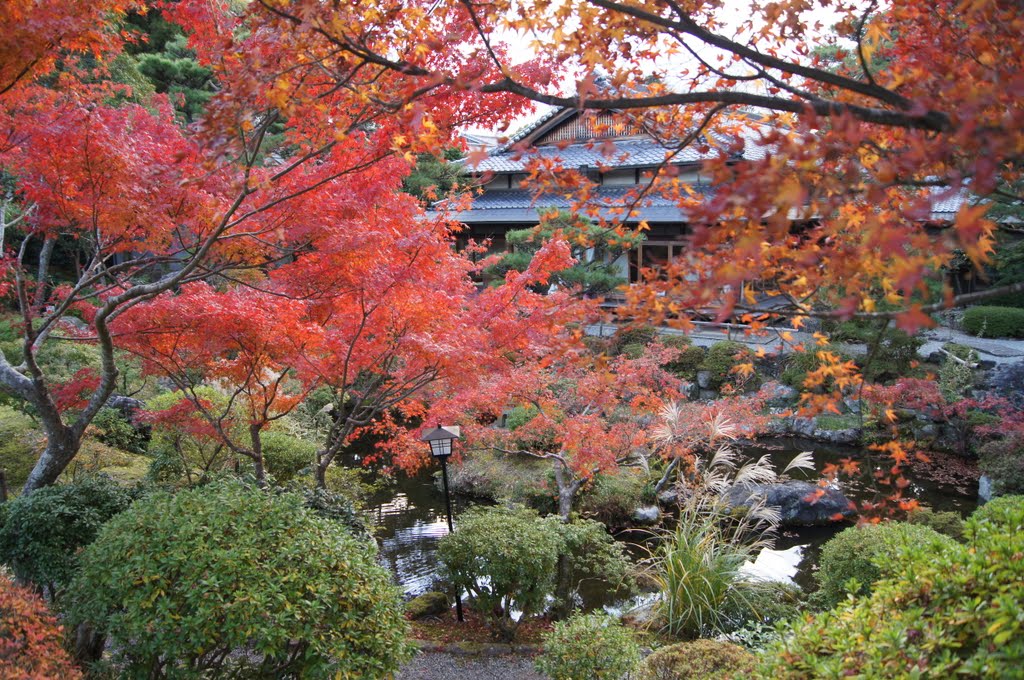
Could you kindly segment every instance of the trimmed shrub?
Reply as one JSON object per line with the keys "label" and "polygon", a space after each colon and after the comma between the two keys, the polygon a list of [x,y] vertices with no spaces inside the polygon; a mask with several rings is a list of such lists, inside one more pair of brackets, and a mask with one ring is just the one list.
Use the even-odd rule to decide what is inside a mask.
{"label": "trimmed shrub", "polygon": [[627,525],[634,510],[644,504],[644,493],[647,487],[647,475],[638,469],[625,468],[614,474],[599,474],[592,482],[586,493],[580,495],[578,510],[582,515],[596,518],[604,524],[613,527],[621,527]]}
{"label": "trimmed shrub", "polygon": [[100,409],[92,421],[91,425],[99,430],[98,439],[109,446],[125,451],[136,453],[143,453],[146,447],[146,439],[143,435],[119,410],[107,407]]}
{"label": "trimmed shrub", "polygon": [[[543,610],[546,598],[554,589],[557,563],[563,542],[554,524],[557,520],[542,520],[534,511],[522,508],[488,507],[471,509],[461,515],[455,532],[442,538],[439,543],[438,554],[456,588],[465,589],[472,596],[474,609],[490,617],[499,634],[508,639],[513,639],[519,623]],[[518,621],[513,618],[513,611],[521,611],[521,617]]]}
{"label": "trimmed shrub", "polygon": [[[891,576],[879,565],[879,558],[894,553],[903,546],[910,544],[925,546],[938,551],[956,542],[928,527],[896,522],[888,522],[880,524],[872,524],[845,529],[823,546],[816,576],[820,588],[815,598],[826,607],[831,607],[847,599],[847,595],[863,596],[871,592],[873,584],[883,577]],[[851,590],[851,580],[856,582],[856,587]]]}
{"label": "trimmed shrub", "polygon": [[665,369],[677,377],[693,382],[696,380],[696,375],[706,357],[705,350],[700,346],[689,345],[681,349],[680,355],[675,359],[664,366]]}
{"label": "trimmed shrub", "polygon": [[639,345],[644,347],[654,341],[659,335],[657,328],[650,326],[633,326],[620,328],[612,338],[613,349],[616,354],[622,353],[623,349],[629,345]]}
{"label": "trimmed shrub", "polygon": [[907,542],[886,559],[891,577],[877,583],[872,594],[853,603],[797,622],[765,656],[759,673],[765,678],[855,677],[866,678],[1018,678],[1024,661],[1024,621],[1020,615],[1020,603],[1024,597],[1024,531],[1024,499],[1019,498],[999,504],[995,509],[976,513],[967,522],[965,531],[969,545]]}
{"label": "trimmed shrub", "polygon": [[[752,362],[752,353],[750,349],[741,343],[733,341],[723,341],[712,344],[699,368],[711,372],[709,388],[717,390],[727,383],[744,382],[742,378],[731,371],[738,364]],[[747,380],[748,386],[754,386]],[[752,378],[753,382],[757,382],[756,378]]]}
{"label": "trimmed shrub", "polygon": [[313,464],[316,453],[317,446],[313,443],[285,433],[271,431],[262,433],[261,438],[262,451],[267,472],[271,474],[276,482],[283,485],[295,478],[300,472]]}
{"label": "trimmed shrub", "polygon": [[79,551],[94,541],[104,523],[130,506],[131,498],[126,489],[104,476],[82,478],[70,484],[42,488],[30,495],[19,497],[7,504],[6,519],[0,531],[0,560],[9,565],[19,579],[29,581],[47,589],[55,599],[71,581],[79,568]]}
{"label": "trimmed shrub", "polygon": [[951,511],[936,511],[926,507],[920,507],[909,513],[907,520],[908,524],[926,526],[941,534],[948,536],[956,540],[962,539],[964,531],[964,522],[959,513]]}
{"label": "trimmed shrub", "polygon": [[1007,307],[985,306],[967,308],[964,314],[962,324],[966,332],[980,337],[997,338],[1024,338],[1024,309]]}
{"label": "trimmed shrub", "polygon": [[1002,527],[1008,530],[1015,530],[1019,531],[1024,523],[1024,495],[1006,495],[994,499],[981,506],[970,518],[971,524],[975,529],[983,523],[987,523]]}
{"label": "trimmed shrub", "polygon": [[565,621],[556,623],[552,631],[544,636],[542,653],[535,662],[536,670],[551,680],[620,680],[635,669],[640,660],[640,650],[630,631],[610,616],[598,614],[576,614]]}
{"label": "trimmed shrub", "polygon": [[[817,353],[823,351],[837,355],[844,362],[852,360],[852,356],[832,345],[827,345],[822,347],[813,347],[803,352],[795,352],[786,359],[785,367],[780,377],[780,381],[784,384],[801,391],[805,389],[804,383],[808,373],[818,369],[823,364]],[[823,388],[829,390],[833,389],[833,384],[830,377]]]}
{"label": "trimmed shrub", "polygon": [[634,360],[641,358],[645,354],[646,345],[638,343],[630,343],[621,346],[619,352],[620,356],[625,356],[627,359]]}
{"label": "trimmed shrub", "polygon": [[0,680],[24,680],[50,678],[59,678],[63,680],[76,680],[82,676],[62,646],[62,629],[41,598],[29,590],[14,583],[9,575],[0,571]]}
{"label": "trimmed shrub", "polygon": [[67,593],[69,623],[87,623],[111,640],[112,655],[124,678],[149,678],[157,667],[165,678],[222,677],[389,678],[407,656],[406,631],[399,592],[390,584],[390,574],[376,563],[373,543],[353,536],[335,522],[320,518],[303,508],[303,497],[289,493],[266,493],[235,480],[223,480],[172,495],[158,491],[110,521],[81,557],[82,568]]}
{"label": "trimmed shrub", "polygon": [[645,659],[638,675],[638,680],[723,680],[748,677],[756,667],[757,659],[753,654],[734,644],[707,639],[702,639],[670,645],[659,649]]}
{"label": "trimmed shrub", "polygon": [[1019,494],[1024,493],[1024,450],[1018,437],[1008,437],[1003,439],[987,442],[978,448],[979,462],[979,469],[992,479],[993,490],[996,495]]}
{"label": "trimmed shrub", "polygon": [[[918,359],[918,351],[923,344],[924,340],[908,334],[900,329],[888,328],[883,333],[874,354],[870,354],[865,358],[862,373],[865,379],[870,382],[877,382],[902,378],[911,374],[914,366]],[[874,337],[868,341],[870,351],[870,343],[874,342]]]}

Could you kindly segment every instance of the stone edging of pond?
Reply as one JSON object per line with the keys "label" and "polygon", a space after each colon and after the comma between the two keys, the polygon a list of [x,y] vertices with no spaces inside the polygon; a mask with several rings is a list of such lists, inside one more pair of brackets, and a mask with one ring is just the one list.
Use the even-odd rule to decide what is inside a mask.
{"label": "stone edging of pond", "polygon": [[542,649],[540,645],[528,644],[499,643],[459,642],[445,643],[427,640],[411,640],[420,652],[437,653],[443,653],[461,656],[478,656],[485,657],[500,656],[512,654],[521,655],[535,655],[540,653]]}

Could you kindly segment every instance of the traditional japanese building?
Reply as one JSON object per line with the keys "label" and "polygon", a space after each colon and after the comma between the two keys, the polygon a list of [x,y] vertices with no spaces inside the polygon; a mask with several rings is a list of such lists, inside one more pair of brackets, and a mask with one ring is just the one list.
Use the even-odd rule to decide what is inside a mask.
{"label": "traditional japanese building", "polygon": [[[482,192],[473,198],[471,207],[453,216],[468,227],[464,237],[479,241],[490,240],[492,253],[506,250],[505,234],[509,231],[537,226],[541,213],[555,209],[569,209],[573,203],[562,194],[539,194],[524,186],[528,163],[533,159],[556,161],[561,167],[580,170],[599,186],[593,193],[593,205],[619,205],[663,164],[672,166],[680,179],[688,183],[696,194],[709,195],[712,189],[701,176],[700,163],[718,152],[711,150],[701,154],[695,144],[677,153],[662,144],[638,126],[625,126],[615,122],[610,114],[580,112],[574,109],[556,109],[545,115],[490,152],[487,158],[468,170],[481,182]],[[687,232],[687,218],[676,201],[654,195],[622,222],[634,226],[644,221],[649,227],[645,241],[620,262],[623,277],[635,281],[640,267],[650,267],[665,263],[677,255]],[[763,151],[751,142],[745,154],[759,154]]]}

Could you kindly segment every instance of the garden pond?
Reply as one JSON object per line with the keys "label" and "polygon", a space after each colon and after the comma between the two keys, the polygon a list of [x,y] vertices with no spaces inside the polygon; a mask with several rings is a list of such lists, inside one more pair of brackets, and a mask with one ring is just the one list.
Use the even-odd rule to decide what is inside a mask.
{"label": "garden pond", "polygon": [[[430,470],[414,477],[400,476],[396,482],[372,496],[368,504],[380,547],[380,559],[389,567],[407,597],[435,589],[442,589],[436,543],[448,532],[443,493],[438,489]],[[763,550],[747,569],[759,577],[796,583],[804,588],[813,587],[813,575],[822,545],[847,525],[840,523],[829,526],[780,529],[773,549]],[[873,472],[885,464],[880,458],[868,459],[861,450],[790,438],[760,441],[743,449],[751,457],[770,456],[777,469],[781,469],[800,451],[813,450],[817,468],[849,458],[861,461],[861,473],[855,477],[839,479],[835,484],[850,498],[856,501],[873,499],[881,491],[874,482]],[[904,494],[937,511],[953,510],[966,516],[977,504],[977,482],[969,467],[956,464],[958,460],[954,458],[933,466],[916,463],[904,475],[909,483]],[[629,607],[610,583],[585,583],[580,593],[585,609],[605,608],[611,611]],[[461,496],[452,496],[456,526],[461,511],[482,501]],[[627,532],[619,537],[634,542],[643,538],[643,533]],[[643,554],[643,548],[630,549],[636,558]],[[802,475],[798,472],[795,478],[812,478],[813,474]]]}

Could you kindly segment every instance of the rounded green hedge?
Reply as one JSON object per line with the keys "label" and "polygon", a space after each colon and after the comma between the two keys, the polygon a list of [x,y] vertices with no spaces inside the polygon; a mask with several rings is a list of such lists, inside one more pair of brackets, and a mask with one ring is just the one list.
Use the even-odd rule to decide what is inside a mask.
{"label": "rounded green hedge", "polygon": [[126,489],[107,477],[95,476],[81,479],[70,484],[45,487],[27,496],[20,496],[7,504],[0,534],[0,561],[10,566],[18,578],[46,588],[53,598],[58,598],[79,569],[79,551],[94,541],[104,524],[131,504],[132,497]]}
{"label": "rounded green hedge", "polygon": [[966,546],[952,542],[942,545],[909,542],[900,546],[887,562],[893,576],[877,583],[873,593],[850,604],[797,622],[764,656],[759,677],[777,679],[858,677],[863,678],[1019,678],[1024,667],[1024,620],[1019,606],[1024,596],[1024,498],[1017,497],[990,504],[969,519],[965,528]]}
{"label": "rounded green hedge", "polygon": [[552,680],[620,680],[634,669],[640,661],[640,650],[630,631],[609,616],[598,614],[576,614],[565,621],[556,623],[552,631],[544,637],[542,654],[534,664],[539,672]]}
{"label": "rounded green hedge", "polygon": [[892,522],[881,523],[847,528],[827,542],[822,548],[817,577],[820,588],[816,597],[823,606],[831,607],[847,599],[849,581],[854,578],[859,585],[852,594],[860,596],[870,593],[874,582],[889,575],[879,563],[880,558],[893,554],[905,545],[920,545],[939,550],[956,543],[951,539],[926,526]]}
{"label": "rounded green hedge", "polygon": [[[709,347],[702,363],[699,368],[710,372],[710,389],[718,390],[726,383],[741,381],[731,370],[739,364],[752,361],[753,353],[746,345],[735,341],[719,341]],[[749,379],[750,386],[755,386],[759,382],[756,376]]]}
{"label": "rounded green hedge", "polygon": [[968,308],[964,314],[962,324],[965,331],[973,335],[992,338],[1024,338],[1024,309],[1008,307],[986,306]]}
{"label": "rounded green hedge", "polygon": [[[513,639],[519,623],[543,610],[548,596],[554,591],[557,562],[564,543],[554,520],[541,519],[534,511],[522,508],[489,507],[471,509],[461,515],[455,532],[442,538],[439,543],[438,555],[448,572],[453,585],[470,593],[475,610],[490,616],[499,633],[508,639]],[[519,620],[513,618],[514,610],[521,612]]]}
{"label": "rounded green hedge", "polygon": [[638,680],[723,680],[749,677],[755,668],[757,659],[753,654],[734,644],[708,639],[700,639],[694,641],[675,644],[660,648],[645,659],[638,675]]}
{"label": "rounded green hedge", "polygon": [[172,495],[160,492],[141,500],[106,524],[98,537],[81,555],[81,570],[66,595],[70,623],[86,622],[110,639],[113,657],[123,677],[372,678],[389,677],[407,655],[406,628],[399,592],[391,585],[389,573],[376,563],[373,543],[353,537],[339,523],[318,517],[304,507],[298,494],[265,492],[229,479]]}

